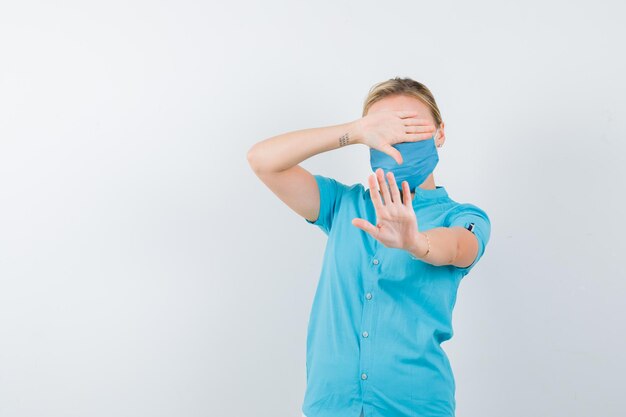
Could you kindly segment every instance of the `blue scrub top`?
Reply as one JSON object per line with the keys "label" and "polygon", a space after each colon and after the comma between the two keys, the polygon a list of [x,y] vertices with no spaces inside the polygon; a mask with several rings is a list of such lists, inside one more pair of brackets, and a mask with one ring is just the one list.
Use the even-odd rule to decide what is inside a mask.
{"label": "blue scrub top", "polygon": [[490,236],[490,221],[486,213],[476,205],[452,201],[442,185],[431,191],[416,187],[413,202],[420,232],[436,227],[467,226],[474,224],[472,231],[478,239],[478,256],[470,266],[463,268],[450,265],[436,266],[423,262],[402,249],[388,248],[350,222],[356,217],[364,218],[376,225],[376,213],[368,191],[362,184],[348,185],[321,175],[315,175],[320,194],[320,212],[316,222],[306,221],[319,227],[328,237],[323,259],[323,264],[312,306],[307,331],[306,374],[306,391],[301,410],[308,417],[359,417],[363,406],[365,417],[452,417],[455,413],[455,382],[448,358],[440,344],[452,337],[452,313],[460,281],[476,264],[483,254]]}

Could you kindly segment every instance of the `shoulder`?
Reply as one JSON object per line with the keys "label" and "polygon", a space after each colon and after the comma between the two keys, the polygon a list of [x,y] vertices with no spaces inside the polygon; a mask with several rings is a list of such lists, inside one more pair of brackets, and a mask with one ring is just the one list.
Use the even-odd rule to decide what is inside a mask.
{"label": "shoulder", "polygon": [[361,183],[350,183],[344,182],[332,177],[319,174],[314,174],[317,183],[321,194],[334,196],[337,199],[347,197],[355,198],[364,195],[365,189]]}
{"label": "shoulder", "polygon": [[451,227],[458,226],[467,229],[476,236],[478,244],[478,250],[476,258],[469,267],[461,268],[456,268],[466,275],[474,267],[483,254],[491,236],[491,221],[485,210],[481,207],[475,204],[465,202],[461,203],[454,201],[445,214],[444,223],[444,227]]}
{"label": "shoulder", "polygon": [[443,227],[450,227],[459,226],[469,230],[479,238],[479,251],[482,252],[490,238],[491,234],[491,219],[485,210],[481,207],[475,204],[466,202],[461,203],[454,201],[445,213],[443,221]]}
{"label": "shoulder", "polygon": [[333,227],[336,217],[342,212],[344,207],[351,205],[349,200],[357,198],[360,184],[347,184],[332,177],[319,174],[313,174],[318,185],[319,193],[319,213],[315,222],[305,218],[306,222],[313,224],[319,227],[328,235]]}
{"label": "shoulder", "polygon": [[445,212],[442,226],[447,227],[460,226],[468,229],[481,238],[485,243],[489,240],[491,233],[491,220],[485,209],[476,204],[465,202],[459,202],[452,200]]}
{"label": "shoulder", "polygon": [[445,218],[444,223],[447,225],[455,219],[461,216],[475,216],[479,217],[488,223],[491,223],[489,216],[485,210],[478,206],[474,204],[470,203],[455,203],[449,207],[445,214]]}
{"label": "shoulder", "polygon": [[445,214],[444,225],[448,227],[457,219],[460,217],[477,217],[490,224],[490,218],[486,211],[483,207],[473,203],[465,202],[458,202],[449,197],[449,201],[444,210]]}

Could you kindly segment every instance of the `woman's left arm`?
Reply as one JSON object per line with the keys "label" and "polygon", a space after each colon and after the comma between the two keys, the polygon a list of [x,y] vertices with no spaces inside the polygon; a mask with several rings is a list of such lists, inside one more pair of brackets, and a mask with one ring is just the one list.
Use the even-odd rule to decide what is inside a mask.
{"label": "woman's left arm", "polygon": [[[373,225],[365,219],[359,218],[353,218],[352,224],[366,232],[386,246],[406,250],[415,258],[436,266],[449,265],[465,268],[473,264],[479,254],[480,248],[477,236],[471,231],[461,226],[467,218],[457,214],[449,227],[437,227],[422,232],[418,230],[416,216],[411,202],[408,181],[402,181],[403,197],[399,195],[399,190],[392,172],[387,172],[387,180],[382,169],[378,168],[368,179],[370,187],[370,195],[376,212],[377,224]],[[473,221],[476,217],[470,217]]]}
{"label": "woman's left arm", "polygon": [[478,254],[478,241],[476,236],[472,232],[465,228],[458,226],[451,227],[439,227],[430,229],[416,234],[413,242],[408,244],[404,249],[418,259],[436,266],[447,265],[453,265],[462,268],[464,268],[472,264]]}

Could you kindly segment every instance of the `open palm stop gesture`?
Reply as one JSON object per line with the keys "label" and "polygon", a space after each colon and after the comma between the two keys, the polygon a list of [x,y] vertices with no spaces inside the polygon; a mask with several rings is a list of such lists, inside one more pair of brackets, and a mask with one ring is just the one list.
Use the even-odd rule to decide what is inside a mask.
{"label": "open palm stop gesture", "polygon": [[[352,224],[368,233],[387,247],[391,248],[408,249],[415,246],[419,236],[417,220],[413,207],[410,189],[407,181],[402,181],[402,199],[392,171],[387,173],[388,185],[382,169],[378,168],[375,173],[368,177],[371,198],[376,212],[377,224],[373,225],[365,219],[359,218],[353,218]],[[382,193],[383,201],[378,191],[378,187]]]}

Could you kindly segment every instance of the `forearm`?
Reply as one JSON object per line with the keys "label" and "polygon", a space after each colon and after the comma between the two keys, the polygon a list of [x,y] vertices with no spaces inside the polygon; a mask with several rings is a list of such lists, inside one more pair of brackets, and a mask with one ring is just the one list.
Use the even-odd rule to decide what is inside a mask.
{"label": "forearm", "polygon": [[358,118],[356,121],[324,127],[311,128],[289,132],[266,139],[253,145],[248,152],[248,159],[253,170],[257,172],[276,172],[288,169],[317,154],[353,144],[360,143],[357,131]]}
{"label": "forearm", "polygon": [[[416,258],[436,266],[447,265],[453,264],[458,252],[457,241],[456,235],[450,228],[444,227],[437,227],[417,234],[415,242],[406,250]],[[431,249],[428,251],[429,245]]]}

